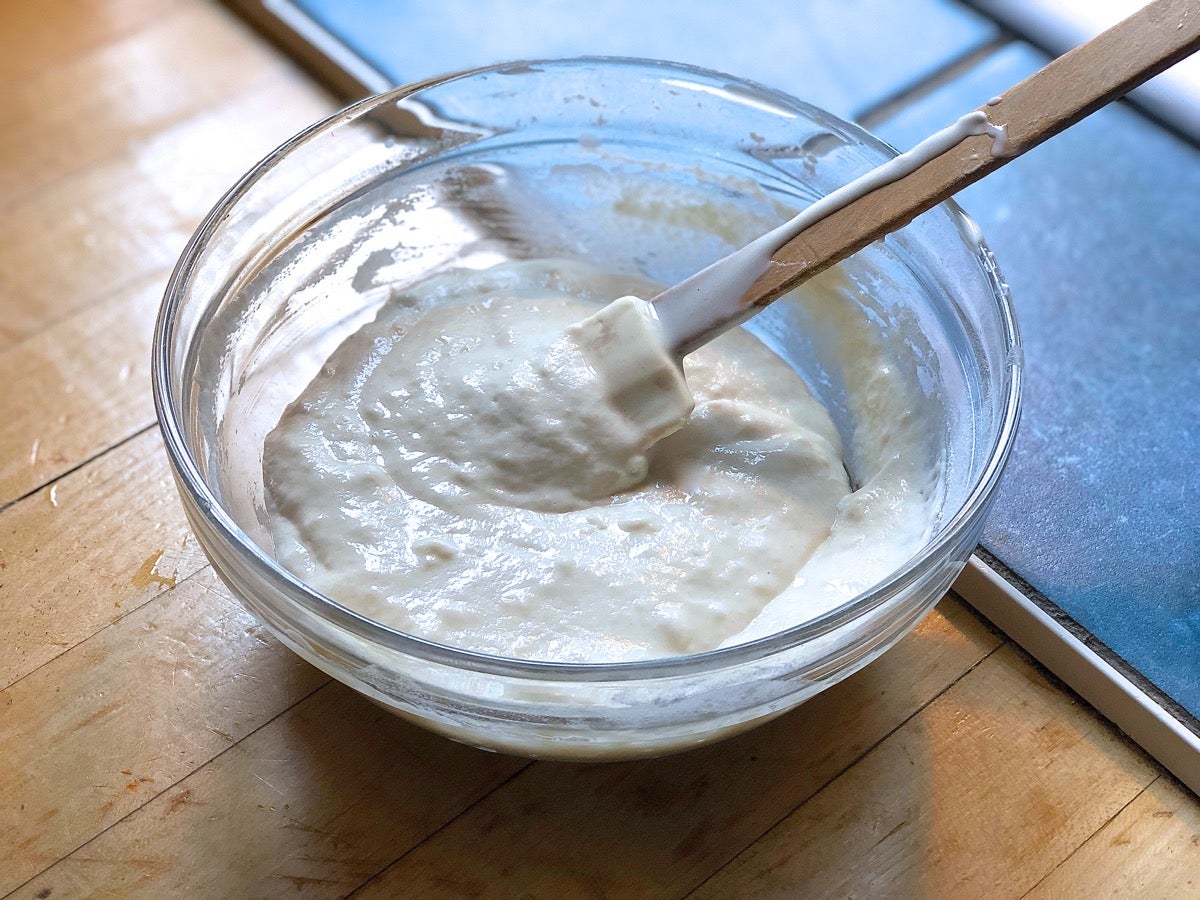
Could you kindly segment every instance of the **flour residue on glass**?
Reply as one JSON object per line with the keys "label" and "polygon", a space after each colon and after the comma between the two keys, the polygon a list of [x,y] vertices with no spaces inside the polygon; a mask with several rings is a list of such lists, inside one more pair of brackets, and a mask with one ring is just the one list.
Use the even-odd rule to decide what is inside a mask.
{"label": "flour residue on glass", "polygon": [[859,199],[910,174],[971,136],[986,135],[992,138],[990,154],[999,158],[1009,153],[1006,127],[992,123],[984,111],[976,110],[963,116],[910,149],[881,164],[817,200],[788,220],[688,278],[662,292],[653,300],[664,321],[664,340],[672,350],[685,353],[731,325],[743,321],[747,313],[745,296],[757,279],[767,271],[773,257],[783,246],[820,221]]}

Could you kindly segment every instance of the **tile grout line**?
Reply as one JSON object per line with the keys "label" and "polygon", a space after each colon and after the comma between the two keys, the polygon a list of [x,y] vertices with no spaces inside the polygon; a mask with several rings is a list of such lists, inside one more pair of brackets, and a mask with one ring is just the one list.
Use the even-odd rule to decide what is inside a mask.
{"label": "tile grout line", "polygon": [[1013,42],[1012,37],[1002,33],[980,45],[965,52],[920,82],[901,88],[894,93],[865,107],[854,115],[854,121],[870,130],[878,126],[904,109],[928,96],[979,65]]}

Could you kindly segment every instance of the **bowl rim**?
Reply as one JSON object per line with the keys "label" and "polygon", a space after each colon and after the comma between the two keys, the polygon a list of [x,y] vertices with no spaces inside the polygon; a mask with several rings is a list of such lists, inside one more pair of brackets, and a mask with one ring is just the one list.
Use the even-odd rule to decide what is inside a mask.
{"label": "bowl rim", "polygon": [[411,97],[429,89],[477,76],[589,65],[628,67],[694,77],[747,91],[845,131],[869,149],[892,157],[898,151],[863,128],[784,92],[744,78],[693,65],[660,60],[613,56],[516,60],[465,69],[416,81],[361,99],[308,126],[267,154],[235,183],[210,210],[186,244],[168,280],[153,332],[151,374],[156,416],[177,485],[211,529],[266,579],[307,611],[369,643],[431,662],[477,672],[555,681],[624,681],[676,677],[725,668],[769,657],[831,633],[886,603],[920,577],[929,558],[940,554],[986,512],[1012,449],[1020,417],[1023,374],[1021,341],[1009,289],[978,227],[952,199],[934,207],[948,214],[969,249],[973,249],[992,290],[1006,352],[1002,380],[1004,394],[1000,422],[985,465],[963,504],[921,549],[883,581],[813,619],[743,643],[690,654],[628,661],[596,662],[559,662],[502,656],[443,644],[386,626],[327,597],[281,566],[236,523],[205,481],[187,445],[175,401],[177,385],[170,372],[176,326],[189,278],[203,251],[241,198],[295,149],[386,104]]}

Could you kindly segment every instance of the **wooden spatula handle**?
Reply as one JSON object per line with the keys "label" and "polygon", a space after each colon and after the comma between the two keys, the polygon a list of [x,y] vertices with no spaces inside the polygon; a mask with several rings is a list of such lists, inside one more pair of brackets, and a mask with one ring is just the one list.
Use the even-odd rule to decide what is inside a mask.
{"label": "wooden spatula handle", "polygon": [[968,136],[959,144],[896,181],[872,191],[813,224],[773,254],[770,265],[741,298],[749,314],[814,275],[906,223],[1002,165],[1082,119],[1200,48],[1200,0],[1155,0],[1141,10],[1090,41],[1074,49],[980,108],[991,124],[1004,129],[1003,142],[986,133]]}

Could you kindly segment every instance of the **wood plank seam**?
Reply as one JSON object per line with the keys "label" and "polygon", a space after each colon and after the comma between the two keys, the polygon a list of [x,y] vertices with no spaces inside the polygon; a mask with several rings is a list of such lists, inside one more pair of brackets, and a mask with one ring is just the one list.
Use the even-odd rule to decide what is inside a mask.
{"label": "wood plank seam", "polygon": [[[890,747],[893,768],[902,752],[911,764],[914,759],[904,745],[920,744],[930,728],[942,737],[930,759],[941,757],[946,772],[961,780],[964,763],[975,776],[961,785],[953,798],[916,792],[890,807],[892,814],[907,817],[886,834],[871,829],[873,820],[884,827],[892,823],[888,798],[875,799],[863,782],[863,773],[879,772],[880,759],[867,761],[799,807],[793,820],[751,845],[725,871],[725,878],[715,874],[697,895],[718,898],[729,885],[758,883],[756,896],[765,896],[805,873],[805,855],[835,831],[846,830],[839,844],[856,859],[868,848],[872,853],[901,827],[928,829],[941,819],[941,846],[923,844],[918,836],[900,837],[897,846],[905,861],[894,871],[888,849],[874,855],[884,870],[863,859],[868,877],[908,873],[915,880],[908,890],[918,895],[928,876],[941,885],[934,895],[1016,897],[1033,888],[1034,880],[1007,894],[984,873],[1035,864],[1024,852],[1044,846],[1041,873],[1049,873],[1081,849],[1159,780],[1159,768],[1091,709],[1042,679],[1040,669],[1011,641],[993,651],[987,665],[973,667],[977,674],[946,690],[959,695],[931,705],[929,721],[900,729],[899,747]],[[989,858],[990,866],[947,869],[938,853],[952,852],[967,862],[971,848]],[[845,870],[841,891],[872,890],[854,871]],[[1021,773],[1019,784],[987,780],[994,766]],[[862,799],[861,808],[841,822],[831,821],[849,798]],[[1029,693],[1007,691],[998,706],[990,702],[1004,683],[1030,687]],[[1061,776],[1077,782],[1069,796],[1055,793],[1054,784]],[[1105,812],[1088,822],[1091,809]],[[1015,725],[1012,744],[1004,736]],[[1029,725],[1019,724],[1031,709]],[[877,751],[888,757],[887,743]]]}
{"label": "wood plank seam", "polygon": [[380,868],[359,885],[346,894],[346,900],[349,900],[380,879],[389,870],[436,837],[473,809],[484,803],[494,794],[502,789],[538,763],[536,760],[529,760],[509,776],[503,779],[486,792],[444,822],[412,846]]}
{"label": "wood plank seam", "polygon": [[[798,799],[795,805],[788,809],[744,846],[707,875],[702,881],[693,885],[682,897],[694,896],[708,883],[717,877],[766,835],[777,828],[810,800],[815,797],[843,776],[938,700],[958,683],[1012,641],[1001,635],[1003,641],[961,672],[940,690],[914,709],[912,713],[889,730],[814,788],[807,796]],[[958,600],[968,612],[992,631],[996,629],[962,600]]]}
{"label": "wood plank seam", "polygon": [[52,478],[29,489],[8,501],[0,502],[0,516],[16,505],[33,497],[40,492],[52,487],[59,481],[76,473],[80,470],[118,450],[157,427],[157,422],[153,422],[137,426],[135,431],[95,453],[75,463]]}
{"label": "wood plank seam", "polygon": [[147,598],[141,603],[123,603],[121,615],[112,620],[55,655],[44,660],[32,668],[0,687],[1,695],[62,657],[84,646],[123,621],[129,616],[159,601],[171,591],[201,577],[212,574],[211,566],[206,566],[178,580],[175,585],[167,587]]}
{"label": "wood plank seam", "polygon": [[5,897],[12,897],[24,887],[39,878],[60,862],[85,848],[106,833],[119,825],[161,796],[187,780],[216,760],[240,745],[244,740],[270,724],[291,710],[310,699],[320,692],[329,688],[333,682],[333,678],[327,678],[324,682],[275,715],[259,724],[241,738],[222,749],[203,764],[186,773],[149,797],[143,802],[120,818],[106,826],[47,866],[42,869],[9,892]]}
{"label": "wood plank seam", "polygon": [[[114,812],[120,817],[110,821],[111,816],[105,816],[91,821],[77,817],[70,831],[60,830],[67,826],[56,823],[61,846],[53,847],[59,858],[51,861],[47,855],[33,857],[31,865],[42,871],[25,880],[23,877],[29,870],[23,866],[19,872],[9,873],[21,875],[23,884],[13,888],[6,884],[3,896],[47,896],[49,892],[39,892],[39,889],[53,885],[55,894],[92,893],[95,869],[113,861],[132,862],[134,857],[141,855],[137,837],[147,829],[161,826],[162,818],[157,811],[172,808],[177,798],[181,803],[194,787],[199,794],[202,785],[209,784],[209,798],[224,801],[183,819],[195,826],[202,825],[205,818],[216,818],[207,813],[217,813],[225,816],[226,825],[216,824],[213,828],[223,828],[238,820],[235,799],[229,791],[215,791],[210,787],[232,772],[250,772],[257,779],[260,771],[269,775],[268,770],[260,770],[254,766],[259,760],[246,754],[258,753],[261,758],[265,749],[281,755],[304,755],[304,739],[297,739],[286,717],[311,718],[316,709],[328,710],[332,703],[342,705],[350,693],[314,669],[310,674],[314,677],[303,679],[296,688],[282,697],[279,704],[256,704],[255,709],[261,711],[250,720],[243,715],[235,716],[222,705],[209,705],[209,717],[197,720],[187,712],[191,694],[182,688],[177,693],[171,655],[163,653],[160,680],[161,693],[166,696],[165,685],[171,688],[171,702],[178,704],[178,717],[188,716],[195,725],[179,740],[192,742],[204,730],[222,735],[222,730],[232,730],[235,719],[240,718],[251,729],[222,747],[216,741],[205,742],[207,758],[193,753],[185,764],[175,766],[166,780],[171,783],[159,788],[158,782],[146,786],[154,793],[150,796],[129,794],[129,801],[137,807],[120,806]],[[1107,886],[1109,890],[1144,891],[1151,896],[1190,896],[1185,885],[1194,885],[1193,874],[1182,869],[1178,860],[1172,868],[1165,856],[1186,861],[1196,859],[1195,851],[1200,846],[1200,828],[1197,828],[1194,799],[1189,796],[1178,798],[1166,787],[1173,783],[1173,779],[1163,779],[1161,770],[1147,771],[1148,784],[1126,801],[1126,794],[1120,795],[1125,804],[1113,813],[1114,805],[1105,805],[1102,816],[1087,819],[1087,825],[1072,833],[1072,840],[1077,842],[1064,846],[1059,860],[1058,855],[1030,874],[1033,887],[1023,888],[1023,896],[1040,897],[1062,895],[1061,892],[1071,893],[1070,885],[1079,883],[1075,880],[1086,872],[1090,878],[1083,883],[1092,885],[1094,890]],[[545,774],[553,770],[553,764],[519,761],[519,768],[507,775],[481,782],[484,792],[473,799],[456,800],[453,805],[441,805],[445,818],[428,821],[429,833],[416,832],[412,835],[419,840],[405,850],[403,845],[385,843],[385,849],[369,857],[370,863],[360,865],[348,879],[323,881],[325,875],[336,879],[339,861],[333,852],[306,857],[308,869],[271,869],[271,862],[262,870],[262,877],[278,878],[278,882],[259,881],[260,886],[277,884],[278,887],[269,887],[270,894],[329,892],[332,888],[349,896],[372,895],[371,886],[395,887],[397,882],[384,876],[403,860],[411,861],[414,850],[428,849],[431,843],[444,847],[448,845],[461,853],[457,860],[450,858],[443,872],[451,875],[470,869],[476,862],[473,847],[460,839],[465,835],[472,836],[472,828],[460,828],[458,831],[450,831],[468,816],[478,819],[479,808],[500,793],[503,798],[514,793],[513,785],[522,785],[525,789],[516,793],[547,801],[554,799],[547,793],[539,797],[540,786],[546,781]],[[778,805],[771,804],[766,815],[755,816],[751,826],[737,830],[735,839],[721,842],[719,851],[705,857],[703,868],[694,867],[685,878],[661,881],[663,896],[694,895],[705,883],[711,887],[732,887],[753,892],[755,882],[741,880],[740,870],[737,877],[710,884],[718,873],[727,871],[733,862],[749,852],[764,835],[781,828],[781,823],[807,801],[797,799],[800,794],[818,794],[829,789],[840,778],[845,778],[851,789],[865,784],[870,787],[875,781],[846,777],[862,760],[892,738],[915,717],[921,715],[948,691],[994,656],[996,650],[1003,650],[1010,640],[972,610],[970,613],[998,638],[998,644],[972,664],[946,674],[954,680],[942,685],[932,696],[924,692],[919,696],[913,696],[914,702],[924,701],[919,708],[897,707],[891,683],[885,684],[887,696],[884,702],[896,709],[898,714],[905,714],[904,722],[893,725],[893,717],[881,724],[888,732],[860,752],[861,744],[855,742],[852,754],[855,758],[847,763],[840,753],[835,764],[839,771],[830,774],[834,766],[822,767],[816,777],[804,782],[804,789],[785,792]],[[24,682],[25,676],[40,673],[40,678],[27,683],[19,693],[17,706],[22,709],[25,722],[36,722],[41,718],[32,703],[21,699],[36,695],[32,688],[38,688],[37,696],[50,696],[58,684],[68,685],[59,674],[70,669],[94,678],[95,668],[92,664],[104,646],[119,642],[124,646],[138,648],[141,642],[131,640],[139,632],[128,619],[136,613],[149,613],[148,619],[159,619],[159,612],[170,604],[174,588],[165,587],[150,595],[139,593],[128,601],[120,590],[129,591],[127,565],[133,557],[125,553],[119,568],[114,566],[111,598],[106,593],[104,606],[107,608],[111,599],[121,599],[120,618],[106,623],[14,680],[5,690]],[[126,450],[115,459],[115,464],[124,465],[126,463],[138,464],[161,452],[156,443],[153,448],[147,434],[155,425],[152,415],[147,415],[148,403],[124,403],[119,420],[111,418],[116,423],[92,434],[94,438],[69,444],[72,449],[53,464],[67,467],[65,471],[55,472],[49,462],[23,474],[21,479],[12,483],[14,491],[22,496],[0,503],[0,513],[11,513],[18,503],[37,499],[41,493],[43,503],[46,491],[117,451]],[[211,870],[199,868],[196,852],[203,844],[193,844],[197,834],[186,826],[173,831],[173,836],[159,841],[158,850],[170,850],[176,846],[193,845],[181,854],[160,853],[159,860],[173,860],[185,864],[181,868],[186,879],[206,877],[206,889],[216,894],[236,894],[236,885],[252,874],[250,867],[233,853],[208,858],[212,864]],[[62,776],[75,773],[69,763],[77,758],[79,762],[94,755],[102,749],[89,741],[97,741],[94,724],[88,732],[80,732],[89,736],[78,738],[79,751],[74,755],[53,756],[53,738],[50,746],[39,748],[35,742],[22,746],[20,758],[26,762],[14,770],[20,776],[23,771],[29,778],[53,779],[58,772],[60,786],[55,795],[67,796],[67,791],[61,787]],[[121,269],[111,265],[101,295],[93,300],[88,289],[79,289],[71,293],[84,299],[84,306],[68,311],[52,321],[59,322],[82,311],[84,322],[88,310],[130,288],[129,285],[113,287],[120,276],[136,270],[135,282],[150,281],[148,275],[159,280],[164,285],[171,266],[163,264],[161,259],[143,257],[140,262],[132,258],[122,263]],[[193,594],[204,600],[219,596],[224,605],[232,602],[216,582],[211,567],[200,560],[193,538],[188,551],[189,564],[186,570],[181,568],[176,588],[190,587]],[[1008,785],[1044,793],[1047,802],[1063,804],[1067,799],[1055,781],[1054,771],[1027,764],[1025,767],[1013,766],[1008,776],[1010,780],[993,782],[994,787],[1000,788]],[[154,468],[138,485],[149,485],[158,499],[155,515],[165,523],[171,522],[173,548],[181,538],[182,526],[165,504],[169,500],[178,504],[172,489],[169,487],[169,477],[164,477],[165,464]],[[13,461],[16,466],[25,466],[30,438],[45,437],[48,432],[38,432],[52,416],[25,415],[19,399],[12,408],[21,415],[18,420],[21,424],[12,428],[9,433],[24,440],[24,447],[13,444]],[[972,860],[951,849],[946,857],[924,861],[925,872],[917,872],[913,884],[919,886],[924,878],[941,868],[944,874],[956,866],[970,866]],[[72,551],[85,542],[76,533],[69,533],[69,540],[59,537],[52,541],[43,538],[27,546],[40,548],[45,553],[47,549],[58,552],[67,567],[72,563]],[[74,384],[94,383],[102,392],[115,383],[110,380],[116,370],[115,366],[93,366],[88,370],[86,379],[72,368]],[[297,797],[310,800],[309,811],[319,814],[330,808],[319,798],[322,784],[298,781],[293,787],[293,803]],[[140,891],[150,896],[161,893],[164,886],[153,878],[171,878],[167,873],[154,876],[136,886],[115,878],[105,883],[117,892]],[[111,516],[113,510],[120,512],[120,504],[107,501],[100,514],[92,512],[86,521],[100,528],[110,543],[122,540],[123,534],[106,527],[105,517]],[[45,535],[59,535],[60,532],[50,530],[54,520],[48,517],[29,525],[34,520],[20,516],[8,516],[12,528],[30,527],[29,535],[42,535],[41,528],[46,528]],[[263,655],[277,664],[256,671],[277,671],[286,668],[278,664],[293,653],[271,639],[263,645]],[[1062,692],[1063,684],[1017,647],[1019,655],[1028,662],[1032,662],[1037,671],[1026,675],[1032,685],[1040,679],[1042,684],[1049,682],[1052,688]],[[433,777],[427,776],[429,790],[444,791],[455,781],[456,766],[444,766]],[[731,761],[737,753],[709,755],[703,758],[702,765],[714,778],[721,778],[723,764]],[[138,715],[127,714],[127,725],[121,732],[107,732],[119,736],[119,742],[129,742],[129,746],[138,749],[140,746],[132,735],[139,731]],[[919,841],[927,835],[919,831],[907,837],[902,835],[892,838],[900,850],[916,851],[913,858],[921,860]],[[343,727],[348,723],[353,726],[358,722],[378,724],[365,705],[347,709],[347,718],[341,719]],[[280,832],[293,827],[309,830],[303,824],[313,824],[311,819],[306,823],[282,814],[269,819],[270,826]],[[332,842],[353,832],[346,830],[344,820],[320,821],[316,823],[327,829],[324,833]],[[934,785],[934,790],[922,790],[911,797],[918,809],[923,804],[937,804],[946,798]],[[12,359],[8,371],[31,369],[42,362],[34,351]],[[603,842],[582,859],[587,870],[580,874],[587,875],[604,867],[598,857],[605,849]],[[421,744],[422,751],[416,758],[420,762],[445,754],[449,747],[426,741]],[[71,418],[71,427],[89,429],[101,418],[93,410]],[[154,706],[163,704],[153,693],[138,691],[144,698],[133,709],[153,711]],[[37,817],[27,812],[19,813],[26,818],[20,823],[21,835],[33,835],[40,828],[34,824]],[[1096,715],[1077,696],[1074,702],[1080,708],[1073,712],[1063,704],[1058,705],[1059,712],[1070,712],[1072,719],[1081,718],[1080,714]],[[146,284],[140,302],[127,304],[139,316],[143,309],[150,315],[153,314]],[[645,890],[645,885],[660,882],[617,881],[618,889],[612,893],[622,894],[637,889],[639,884]],[[513,889],[513,884],[501,875],[490,883],[490,890],[497,893]],[[43,811],[48,811],[51,805],[58,806],[60,801],[46,799],[47,791],[28,793],[37,802],[42,804]],[[129,650],[129,664],[134,669],[149,658],[143,650]],[[68,335],[64,330],[47,336],[56,340],[62,337],[83,341],[84,329],[72,329]],[[143,547],[138,558],[151,548],[165,545],[143,534],[136,546]],[[1124,839],[1134,826],[1144,829],[1143,833],[1151,839],[1147,843]],[[615,836],[613,846],[623,846],[617,843],[622,823],[618,818],[609,823],[614,827],[599,832]],[[80,502],[70,515],[79,515],[97,508],[97,501]],[[246,696],[261,696],[262,682],[244,682]],[[1115,849],[1122,854],[1108,868],[1094,864]],[[35,580],[15,581],[25,587],[14,591],[13,600],[22,599],[23,589],[37,590]],[[8,349],[25,344],[26,338],[33,338],[44,331],[32,331],[9,343]],[[849,704],[850,711],[845,722],[867,718],[854,704]],[[592,780],[577,776],[556,781],[554,784],[579,785]],[[38,761],[38,753],[61,760],[53,765],[32,765]],[[569,835],[545,835],[550,843],[570,844]],[[1140,802],[1142,798],[1150,799],[1152,788],[1163,787],[1163,797],[1154,798],[1154,804]],[[388,756],[394,753],[394,743],[383,741],[377,751]],[[198,632],[177,627],[175,636],[185,641]],[[1015,827],[1027,827],[1033,823],[1014,816],[1007,824]],[[29,733],[43,736],[55,734],[52,728],[30,728]],[[803,730],[799,725],[787,730],[790,738],[803,739]],[[224,651],[217,651],[225,659],[245,659],[241,654],[229,652],[228,645]],[[951,755],[941,760],[946,766],[958,766],[964,761]],[[1110,752],[1104,740],[1089,742],[1099,748],[1096,752],[1108,755]],[[84,786],[89,779],[80,777],[66,777],[68,784]],[[138,761],[145,762],[143,758],[163,751],[158,746],[144,751]],[[274,856],[280,865],[288,861],[291,849]],[[371,797],[372,786],[351,795],[358,798]],[[107,592],[110,589],[105,579],[95,575],[94,581]],[[127,146],[148,146],[148,138],[138,138]],[[844,784],[842,790],[833,792],[834,797],[844,799],[849,793]],[[45,382],[57,373],[48,368],[47,373],[36,377]],[[61,659],[77,647],[81,651],[68,662]],[[187,215],[199,215],[195,203],[187,205]],[[552,890],[557,882],[540,882],[543,891]],[[776,817],[783,805],[792,809],[782,819]],[[1020,860],[1011,861],[1010,874],[1023,865]],[[931,757],[938,757],[941,745],[930,746]],[[60,665],[52,669],[43,670],[44,665],[59,659]],[[815,816],[817,833],[828,826]],[[79,801],[73,793],[65,802],[74,807]],[[1025,695],[1015,690],[1007,700],[1018,700]],[[1167,816],[1176,815],[1175,831],[1166,826],[1171,820]],[[107,572],[102,559],[100,565],[92,563],[97,572]],[[41,447],[44,460],[48,456],[46,440],[42,440]],[[406,864],[396,874],[404,875],[414,867]],[[663,861],[654,859],[648,853],[647,865],[656,865]],[[539,832],[523,832],[522,837],[532,840]],[[865,115],[882,114],[879,106],[867,111]],[[109,633],[108,626],[121,623],[124,627]],[[1114,887],[1106,883],[1106,876],[1115,875]],[[70,193],[70,186],[59,185],[61,194]],[[123,694],[127,703],[136,695],[130,691]],[[227,754],[227,751],[242,748],[245,754]],[[96,190],[96,200],[104,200],[104,191]],[[742,814],[756,806],[756,802],[748,802]],[[801,716],[794,721],[802,724],[812,718]],[[115,547],[104,548],[99,552],[114,554]],[[197,576],[204,581],[201,583],[202,594],[196,588]],[[52,601],[54,594],[44,591],[42,596]],[[803,852],[794,848],[788,851],[793,857]],[[83,495],[82,484],[75,486],[75,493]],[[46,647],[48,653],[60,648],[49,644]],[[228,613],[235,607],[221,607],[221,613]],[[70,857],[73,860],[59,869],[57,867]],[[127,446],[140,439],[145,445]],[[840,740],[840,734],[836,728],[831,735]],[[257,737],[253,744],[246,742],[246,737]],[[1141,855],[1142,863],[1133,863],[1134,857]],[[335,790],[344,790],[335,780],[333,787]],[[779,832],[786,837],[793,833],[784,829]],[[188,866],[197,865],[197,871],[187,871]],[[108,641],[91,642],[107,635]],[[397,807],[388,807],[389,814],[398,811]],[[478,848],[479,857],[482,859],[485,848]],[[516,782],[518,774],[526,779],[525,782]],[[423,854],[424,857],[436,857],[436,852]],[[765,821],[776,820],[764,830]],[[993,734],[993,738],[1003,741],[1002,735]],[[32,481],[40,482],[32,488],[27,487]],[[325,677],[319,684],[314,684],[317,677]],[[235,122],[249,117],[245,112]],[[408,816],[408,810],[399,811],[399,815]],[[12,259],[19,260],[21,254],[13,254]],[[8,808],[15,813],[16,802]],[[689,882],[699,882],[698,885],[687,887]],[[126,324],[132,320],[128,316],[122,320]],[[365,729],[352,727],[351,733]],[[866,737],[880,733],[874,729]],[[615,803],[619,815],[623,807]],[[112,38],[104,40],[106,44],[114,43]],[[113,469],[114,462],[107,463],[107,468]],[[347,849],[350,844],[343,842],[340,846]],[[1096,826],[1095,819],[1106,819]],[[384,863],[387,858],[394,855],[394,860]],[[226,666],[223,672],[236,671]],[[1108,733],[1115,735],[1109,723]],[[283,842],[279,846],[297,846]],[[624,891],[618,888],[624,883],[627,887]],[[55,312],[57,307],[50,307],[48,312]],[[23,542],[18,549],[28,549]],[[1006,698],[996,697],[997,704]],[[158,774],[150,770],[141,774]],[[990,701],[982,707],[990,709]],[[741,851],[733,848],[743,844]],[[122,34],[130,33],[129,29],[122,30]],[[74,562],[83,554],[81,549]],[[268,787],[274,786],[261,778]],[[66,488],[60,488],[60,498]],[[99,537],[94,544],[101,546]],[[124,607],[126,602],[137,604]],[[82,538],[91,539],[86,532]],[[199,569],[193,569],[192,564],[199,565]],[[1073,692],[1064,692],[1074,698]],[[76,717],[84,722],[82,714]],[[1030,882],[1022,879],[1023,886]],[[186,654],[182,644],[180,652]],[[232,847],[229,842],[221,846]],[[1158,876],[1158,882],[1154,882],[1154,875]],[[192,686],[200,689],[198,682]],[[14,734],[24,734],[18,729]],[[921,84],[912,89],[920,90]],[[690,806],[684,805],[682,808],[688,810]],[[31,197],[37,193],[30,190]],[[303,102],[298,105],[308,108]],[[102,701],[97,701],[96,710]],[[354,882],[361,881],[356,888]]]}
{"label": "wood plank seam", "polygon": [[[1176,778],[1148,753],[1131,741],[1117,725],[1101,714],[1083,697],[1038,659],[994,624],[968,601],[952,590],[950,592],[974,618],[1003,640],[1004,644],[1011,644],[1017,654],[1040,673],[1045,680],[1063,693],[1071,697],[1076,704],[1091,711],[1098,721],[1102,722],[1112,734],[1136,747],[1139,754],[1160,772],[1154,783],[1161,777],[1166,776],[1173,782],[1179,783],[1183,790],[1188,790]],[[975,552],[982,552],[991,558],[991,554],[981,547]],[[1029,591],[1036,590],[1027,585]]]}
{"label": "wood plank seam", "polygon": [[[971,664],[961,669],[956,668],[954,676],[937,691],[909,710],[908,714],[898,720],[877,740],[871,742],[849,756],[830,772],[830,776],[806,788],[804,796],[792,797],[787,807],[780,811],[785,818],[839,777],[852,769],[866,755],[871,753],[881,742],[885,741],[914,717],[922,715],[926,708],[954,686],[963,677],[986,661],[990,654],[1004,645],[998,639],[988,651],[984,653]],[[383,890],[382,896],[388,896],[387,891],[395,888],[395,884],[389,884],[387,878],[396,871],[402,871],[402,867],[411,863],[420,871],[421,865],[420,856],[426,845],[434,843],[441,835],[431,835],[427,840],[412,848],[375,876],[373,881],[363,885],[360,891]],[[738,839],[740,843],[733,845],[720,868],[752,846],[761,835],[761,832],[742,834]],[[471,831],[472,810],[465,810],[455,821],[447,823],[447,830],[458,825],[460,820],[465,823],[464,830]],[[706,868],[703,877],[689,887],[687,891],[694,891],[715,872],[713,868]],[[524,777],[536,780],[543,769],[531,769],[525,770]],[[446,840],[452,845],[460,842],[452,833]],[[502,796],[494,805],[499,808],[505,808],[506,804]],[[518,794],[522,793],[521,788],[513,783],[512,792]],[[965,610],[957,600],[951,598],[957,608]],[[974,613],[969,613],[971,621],[980,621]],[[711,752],[713,748],[700,748],[697,752]],[[777,824],[777,820],[767,825],[767,830]],[[501,789],[491,792],[496,796]],[[436,848],[431,855],[437,856]],[[652,765],[657,761],[646,761]]]}
{"label": "wood plank seam", "polygon": [[172,267],[160,267],[151,270],[135,272],[126,278],[107,287],[101,294],[88,298],[80,305],[62,309],[57,313],[39,321],[37,328],[20,334],[13,340],[5,341],[0,334],[0,352],[6,353],[25,342],[33,339],[46,330],[60,324],[105,302],[124,292],[133,292],[137,285],[149,279],[152,273],[161,276],[164,292]]}
{"label": "wood plank seam", "polygon": [[[1041,886],[1073,858],[1076,853],[1084,846],[1099,835],[1117,820],[1148,791],[1167,774],[1163,773],[1157,776],[1139,792],[1131,798],[1103,823],[1084,839],[1072,853],[1062,859],[1049,871],[1025,892],[1022,897],[1029,897],[1037,892]],[[1040,664],[1030,656],[1030,661],[1040,668]]]}
{"label": "wood plank seam", "polygon": [[[152,271],[171,272],[188,237],[216,202],[251,165],[301,128],[332,111],[324,96],[289,66],[275,65],[264,75],[158,131],[123,146],[107,157],[4,206],[9,227],[0,234],[0,246],[13,242],[5,256],[17,260],[30,242],[26,232],[48,230],[51,239],[63,242],[79,269],[101,263],[102,275],[84,281],[43,266],[46,272],[25,273],[15,266],[0,269],[0,289],[12,294],[14,317],[0,329],[0,347],[7,347],[114,293],[125,290]],[[212,144],[222,152],[209,154],[202,163],[180,166],[178,161]],[[142,246],[135,255],[117,235],[141,239]],[[219,135],[239,130],[239,144],[220,143]],[[103,234],[107,256],[88,241]],[[148,215],[155,222],[152,232],[141,228]],[[18,231],[13,221],[29,219]],[[185,178],[186,191],[173,187]]]}
{"label": "wood plank seam", "polygon": [[37,330],[21,334],[7,343],[0,345],[0,358],[37,339],[40,334],[57,324],[81,314],[86,314],[89,309],[114,300],[124,293],[135,294],[135,286],[152,283],[157,278],[161,283],[160,296],[164,291],[174,266],[161,266],[156,268],[134,273],[127,283],[108,288],[101,293],[55,318],[48,320]]}

